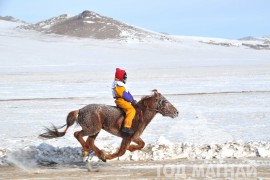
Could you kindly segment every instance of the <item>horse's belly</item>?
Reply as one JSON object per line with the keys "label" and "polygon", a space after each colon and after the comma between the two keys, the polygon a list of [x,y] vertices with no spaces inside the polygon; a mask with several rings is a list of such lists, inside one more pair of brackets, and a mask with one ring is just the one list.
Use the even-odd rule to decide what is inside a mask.
{"label": "horse's belly", "polygon": [[121,128],[123,124],[124,120],[124,116],[120,116],[122,115],[120,113],[119,115],[115,117],[114,115],[114,117],[112,116],[104,120],[106,121],[103,123],[103,127],[102,128],[106,131],[112,134],[120,137],[120,134]]}

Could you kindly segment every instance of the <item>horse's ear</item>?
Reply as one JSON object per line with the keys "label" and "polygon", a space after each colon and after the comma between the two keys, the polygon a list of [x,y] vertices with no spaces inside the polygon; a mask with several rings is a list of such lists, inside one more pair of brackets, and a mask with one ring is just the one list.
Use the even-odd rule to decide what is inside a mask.
{"label": "horse's ear", "polygon": [[151,91],[155,94],[158,94],[158,91],[155,89],[154,89]]}
{"label": "horse's ear", "polygon": [[155,89],[153,89],[152,92],[153,92],[155,97],[156,97],[156,100],[158,100],[160,95],[160,93],[157,93],[159,92]]}

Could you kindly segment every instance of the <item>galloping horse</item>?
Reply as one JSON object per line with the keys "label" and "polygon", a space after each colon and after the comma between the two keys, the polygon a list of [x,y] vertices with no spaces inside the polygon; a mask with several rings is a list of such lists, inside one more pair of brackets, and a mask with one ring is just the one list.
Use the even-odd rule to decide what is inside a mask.
{"label": "galloping horse", "polygon": [[[124,118],[124,114],[118,107],[99,104],[90,104],[86,106],[81,109],[70,112],[67,117],[66,124],[59,128],[53,127],[52,129],[46,128],[47,132],[39,136],[46,138],[52,138],[61,137],[65,135],[69,127],[73,125],[75,121],[82,127],[82,130],[74,133],[75,138],[79,141],[82,146],[83,150],[83,156],[86,157],[89,155],[89,150],[92,149],[99,158],[103,161],[110,160],[117,157],[121,156],[128,150],[132,152],[143,148],[145,144],[143,140],[140,137],[146,127],[151,121],[157,113],[174,118],[178,116],[178,112],[176,108],[161,94],[156,91],[158,90],[153,90],[153,95],[143,97],[138,103],[138,107],[136,107],[136,115],[134,119],[132,125],[132,129],[136,132],[132,135],[121,132],[121,128],[123,124]],[[121,145],[117,153],[111,154],[106,154],[97,147],[94,142],[101,129],[103,129],[108,132],[112,134],[117,136],[122,137]],[[67,126],[64,132],[60,132],[57,130],[65,126]],[[88,136],[86,142],[84,141],[83,136]],[[138,145],[130,145],[131,141]]]}

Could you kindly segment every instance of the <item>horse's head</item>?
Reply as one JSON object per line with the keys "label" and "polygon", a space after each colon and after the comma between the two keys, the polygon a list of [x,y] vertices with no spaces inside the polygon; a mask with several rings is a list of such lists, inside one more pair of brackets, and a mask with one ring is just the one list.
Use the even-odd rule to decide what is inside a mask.
{"label": "horse's head", "polygon": [[156,98],[156,108],[158,112],[164,116],[168,116],[172,118],[173,118],[177,117],[179,113],[177,109],[160,93],[157,92],[157,90],[153,90],[154,94],[154,95]]}
{"label": "horse's head", "polygon": [[173,118],[177,117],[179,113],[177,109],[160,93],[159,94],[157,90],[153,90],[153,94],[154,93],[152,96],[148,96],[143,98],[144,102],[143,104],[149,109],[157,112],[163,115],[164,116],[168,116],[172,118]]}

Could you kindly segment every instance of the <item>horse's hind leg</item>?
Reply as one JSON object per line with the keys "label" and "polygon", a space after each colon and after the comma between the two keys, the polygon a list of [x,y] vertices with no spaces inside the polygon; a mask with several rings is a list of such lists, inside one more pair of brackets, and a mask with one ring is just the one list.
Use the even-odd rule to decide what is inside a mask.
{"label": "horse's hind leg", "polygon": [[80,131],[76,131],[74,134],[74,137],[79,141],[82,146],[83,150],[82,152],[84,157],[89,155],[89,148],[88,143],[87,145],[83,138],[84,134],[83,130]]}
{"label": "horse's hind leg", "polygon": [[88,146],[89,144],[89,148],[91,148],[100,159],[104,162],[106,162],[105,154],[96,146],[94,142],[98,134],[97,134],[93,136],[88,136],[86,143]]}
{"label": "horse's hind leg", "polygon": [[145,142],[139,137],[139,138],[133,140],[131,140],[137,144],[138,145],[130,145],[128,149],[128,150],[132,152],[136,150],[140,150],[145,146]]}
{"label": "horse's hind leg", "polygon": [[119,152],[117,152],[113,154],[108,154],[106,155],[106,159],[109,159],[110,160],[115,158],[118,157],[122,156],[126,151],[129,147],[131,142],[131,139],[129,138],[123,138],[121,145],[118,151]]}

